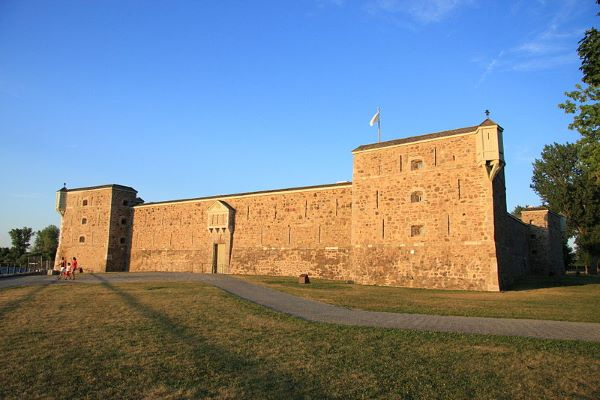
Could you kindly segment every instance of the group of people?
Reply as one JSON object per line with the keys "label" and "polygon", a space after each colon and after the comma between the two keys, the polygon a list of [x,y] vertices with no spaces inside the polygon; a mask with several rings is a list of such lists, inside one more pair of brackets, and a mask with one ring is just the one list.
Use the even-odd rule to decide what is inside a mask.
{"label": "group of people", "polygon": [[76,257],[73,257],[71,262],[67,262],[63,256],[59,264],[60,270],[58,280],[63,279],[65,280],[70,279],[74,280],[75,273],[76,271],[81,273],[82,269],[78,265]]}

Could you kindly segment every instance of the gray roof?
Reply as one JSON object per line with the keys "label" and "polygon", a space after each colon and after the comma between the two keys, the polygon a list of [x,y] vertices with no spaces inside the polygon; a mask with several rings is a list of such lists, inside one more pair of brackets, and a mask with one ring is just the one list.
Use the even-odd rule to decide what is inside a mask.
{"label": "gray roof", "polygon": [[[117,184],[109,184],[105,185],[93,186],[87,187],[83,187],[68,189],[65,190],[68,192],[81,191],[88,190],[101,189],[108,188],[112,188],[120,190],[131,191],[137,193],[137,192],[138,191],[131,187]],[[59,190],[60,191],[64,191],[64,187]]]}
{"label": "gray roof", "polygon": [[497,125],[502,132],[502,128],[496,123],[488,118],[478,125],[432,133],[387,141],[384,142],[362,145],[352,151],[356,152],[374,149],[403,144],[425,140],[435,139],[459,134],[473,132],[480,126],[488,126]]}

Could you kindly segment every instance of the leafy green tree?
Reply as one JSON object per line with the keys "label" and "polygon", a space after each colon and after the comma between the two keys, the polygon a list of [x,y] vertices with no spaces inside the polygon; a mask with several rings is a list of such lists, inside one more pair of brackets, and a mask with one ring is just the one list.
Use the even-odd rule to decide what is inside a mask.
{"label": "leafy green tree", "polygon": [[[565,93],[567,100],[558,106],[570,114],[574,114],[573,122],[569,125],[570,129],[576,130],[582,135],[578,143],[581,159],[596,181],[600,184],[600,61],[600,31],[592,28],[585,32],[584,36],[579,43],[578,52],[581,62],[580,69],[583,73],[582,84],[576,84],[576,90]],[[600,0],[596,0],[599,5]]]}
{"label": "leafy green tree", "polygon": [[529,206],[525,205],[527,206],[516,205],[512,212],[511,213],[513,216],[520,219],[521,217],[521,212]]}
{"label": "leafy green tree", "polygon": [[34,244],[32,251],[43,256],[46,258],[54,259],[58,245],[59,232],[59,228],[54,225],[50,225],[39,231],[36,232]]}
{"label": "leafy green tree", "polygon": [[563,145],[555,143],[544,147],[540,159],[535,159],[531,187],[550,209],[567,217],[567,237],[575,236],[577,245],[587,256],[589,265],[594,265],[600,254],[600,187],[587,169],[583,167],[579,157],[579,149],[577,145],[568,143]]}
{"label": "leafy green tree", "polygon": [[3,263],[7,263],[11,262],[11,255],[10,248],[6,247],[0,247],[0,262]]}
{"label": "leafy green tree", "polygon": [[33,230],[27,226],[22,228],[18,228],[12,229],[9,233],[12,243],[11,253],[15,261],[25,254],[30,245],[30,242],[33,235]]}

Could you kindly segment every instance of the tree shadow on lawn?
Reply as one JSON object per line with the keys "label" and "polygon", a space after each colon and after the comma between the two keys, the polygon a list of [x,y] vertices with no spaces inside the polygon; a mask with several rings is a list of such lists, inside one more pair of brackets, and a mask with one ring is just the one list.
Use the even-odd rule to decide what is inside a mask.
{"label": "tree shadow on lawn", "polygon": [[[7,314],[17,309],[24,304],[29,302],[33,300],[39,293],[45,289],[49,285],[36,285],[31,288],[27,293],[15,299],[8,302],[0,307],[0,320]],[[9,288],[12,289],[17,289],[15,288]]]}
{"label": "tree shadow on lawn", "polygon": [[522,291],[540,289],[558,287],[581,286],[587,285],[600,284],[600,275],[580,275],[578,276],[574,275],[552,276],[529,275],[517,279],[513,284],[509,286],[508,291]]}
{"label": "tree shadow on lawn", "polygon": [[[330,398],[323,389],[314,380],[309,385],[287,373],[269,368],[270,362],[258,358],[244,357],[231,352],[224,348],[208,343],[205,337],[199,335],[187,327],[177,323],[163,313],[155,310],[139,302],[135,297],[123,290],[114,286],[107,280],[99,275],[95,277],[101,281],[101,285],[115,293],[122,298],[124,302],[137,311],[146,318],[155,322],[160,329],[177,340],[193,349],[193,360],[197,374],[204,376],[213,375],[216,370],[220,375],[240,377],[239,384],[232,388],[224,387],[224,391],[242,391],[234,396],[238,398],[313,398],[326,399]],[[194,398],[219,397],[218,393],[213,389],[202,387],[195,387]],[[209,362],[205,362],[208,356]]]}

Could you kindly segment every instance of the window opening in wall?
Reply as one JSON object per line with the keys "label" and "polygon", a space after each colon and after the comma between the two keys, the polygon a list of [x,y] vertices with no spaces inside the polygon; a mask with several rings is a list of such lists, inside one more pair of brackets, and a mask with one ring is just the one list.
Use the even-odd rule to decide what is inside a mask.
{"label": "window opening in wall", "polygon": [[450,217],[448,213],[447,218],[447,234],[450,235]]}
{"label": "window opening in wall", "polygon": [[124,206],[128,206],[129,204],[128,200],[123,200],[122,205]]}
{"label": "window opening in wall", "polygon": [[382,228],[381,226],[382,234],[382,239],[385,239],[385,219],[382,219]]}
{"label": "window opening in wall", "polygon": [[379,206],[379,191],[376,191],[376,207],[378,210]]}
{"label": "window opening in wall", "polygon": [[411,194],[411,203],[421,202],[423,198],[423,193],[420,191],[416,191]]}
{"label": "window opening in wall", "polygon": [[288,225],[288,244],[292,243],[291,242],[291,226]]}
{"label": "window opening in wall", "polygon": [[457,181],[458,197],[458,199],[461,199],[461,181],[459,178]]}
{"label": "window opening in wall", "polygon": [[421,160],[412,160],[411,163],[411,170],[418,170],[423,169],[423,161]]}
{"label": "window opening in wall", "polygon": [[434,162],[434,166],[437,166],[437,149],[435,146],[433,150]]}
{"label": "window opening in wall", "polygon": [[318,228],[318,243],[322,242],[321,241],[321,225],[319,225]]}
{"label": "window opening in wall", "polygon": [[403,166],[402,168],[403,160],[402,155],[400,155],[399,158],[399,172],[402,172],[402,170]]}
{"label": "window opening in wall", "polygon": [[308,202],[309,201],[305,200],[305,206],[304,215],[305,219],[307,216]]}
{"label": "window opening in wall", "polygon": [[85,236],[80,236],[79,239],[79,243],[85,243]]}
{"label": "window opening in wall", "polygon": [[335,204],[335,216],[338,216],[338,200],[336,197]]}
{"label": "window opening in wall", "polygon": [[412,225],[411,228],[411,237],[414,237],[419,236],[422,234],[423,226],[421,225]]}
{"label": "window opening in wall", "polygon": [[127,223],[127,219],[125,218],[121,218],[121,225],[125,225]]}
{"label": "window opening in wall", "polygon": [[278,218],[277,217],[277,207],[275,204],[274,209],[274,219]]}
{"label": "window opening in wall", "polygon": [[125,244],[125,238],[123,237],[120,238],[120,243],[121,245]]}
{"label": "window opening in wall", "polygon": [[84,199],[82,203],[83,206],[87,206],[88,204],[88,200],[86,199]]}
{"label": "window opening in wall", "polygon": [[81,223],[83,225],[87,224],[87,218],[82,218]]}
{"label": "window opening in wall", "polygon": [[247,207],[247,221],[249,219],[250,209],[249,204]]}

